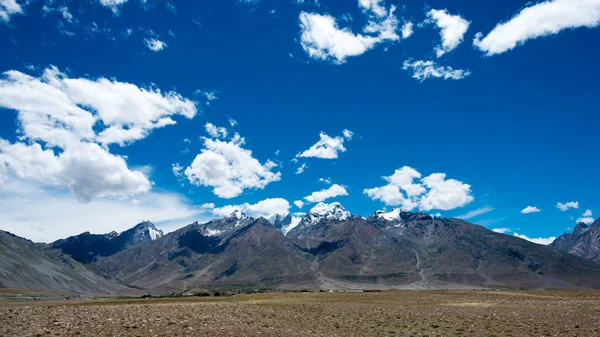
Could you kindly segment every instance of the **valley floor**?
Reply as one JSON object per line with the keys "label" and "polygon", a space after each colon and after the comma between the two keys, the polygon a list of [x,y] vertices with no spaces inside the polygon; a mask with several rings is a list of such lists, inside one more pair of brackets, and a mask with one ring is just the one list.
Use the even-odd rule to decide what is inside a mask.
{"label": "valley floor", "polygon": [[547,290],[522,292],[512,291],[395,291],[372,293],[274,293],[218,297],[170,299],[141,299],[121,300],[115,299],[28,301],[0,300],[0,336],[58,335],[117,336],[303,336],[487,336],[600,336],[600,291],[561,291]]}

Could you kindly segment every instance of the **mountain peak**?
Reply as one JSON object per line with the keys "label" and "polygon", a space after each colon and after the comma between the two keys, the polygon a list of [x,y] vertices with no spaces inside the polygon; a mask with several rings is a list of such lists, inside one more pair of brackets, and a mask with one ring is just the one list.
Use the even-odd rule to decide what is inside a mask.
{"label": "mountain peak", "polygon": [[579,235],[583,233],[589,229],[588,225],[582,222],[580,222],[576,224],[573,234],[578,235]]}
{"label": "mountain peak", "polygon": [[401,209],[397,208],[395,208],[390,211],[379,210],[375,212],[375,216],[379,218],[382,218],[389,221],[401,221]]}
{"label": "mountain peak", "polygon": [[373,217],[383,219],[388,221],[392,221],[400,223],[413,221],[415,220],[419,220],[423,221],[433,219],[429,214],[421,212],[409,212],[403,211],[399,208],[395,208],[389,211],[379,210],[374,213]]}
{"label": "mountain peak", "polygon": [[242,219],[247,218],[247,217],[244,213],[239,210],[235,210],[230,214],[229,218],[233,218]]}
{"label": "mountain peak", "polygon": [[345,220],[353,216],[352,214],[343,207],[339,202],[335,202],[328,204],[320,202],[308,211],[304,219],[313,224],[318,222],[323,219],[340,220]]}
{"label": "mountain peak", "polygon": [[163,236],[163,232],[162,231],[157,229],[155,225],[150,221],[148,220],[144,220],[133,228],[134,232],[138,233],[140,234],[134,235],[137,237],[142,236],[146,233],[152,242],[153,241]]}

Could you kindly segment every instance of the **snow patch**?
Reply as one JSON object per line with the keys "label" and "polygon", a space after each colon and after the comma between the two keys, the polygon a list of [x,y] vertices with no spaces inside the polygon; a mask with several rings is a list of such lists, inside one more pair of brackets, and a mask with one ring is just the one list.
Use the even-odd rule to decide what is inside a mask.
{"label": "snow patch", "polygon": [[163,233],[159,231],[154,228],[150,227],[148,229],[148,233],[152,241],[156,240],[158,238],[162,237]]}

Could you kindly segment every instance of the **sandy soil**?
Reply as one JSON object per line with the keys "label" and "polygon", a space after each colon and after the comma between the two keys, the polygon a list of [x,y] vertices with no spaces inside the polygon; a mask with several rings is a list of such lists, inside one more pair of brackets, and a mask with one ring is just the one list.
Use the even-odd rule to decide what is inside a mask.
{"label": "sandy soil", "polygon": [[378,293],[284,293],[245,295],[222,297],[173,299],[26,301],[0,301],[0,336],[62,335],[109,336],[346,336],[592,336],[600,336],[600,291],[546,291],[514,292],[492,291],[391,291]]}

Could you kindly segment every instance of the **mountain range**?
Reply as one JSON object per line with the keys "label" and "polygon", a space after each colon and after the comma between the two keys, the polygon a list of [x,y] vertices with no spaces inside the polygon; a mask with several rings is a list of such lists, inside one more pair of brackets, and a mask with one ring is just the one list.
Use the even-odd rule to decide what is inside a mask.
{"label": "mountain range", "polygon": [[[578,225],[573,234],[564,234],[550,246],[539,245],[516,237],[494,232],[462,220],[433,217],[425,213],[404,212],[398,209],[376,212],[367,218],[353,215],[338,203],[318,203],[296,225],[290,215],[275,215],[268,218],[251,218],[237,210],[228,216],[201,224],[196,222],[165,235],[147,220],[122,233],[96,234],[85,233],[57,241],[48,245],[34,243],[4,232],[0,236],[4,249],[0,266],[0,286],[84,292],[122,293],[136,289],[157,293],[214,287],[306,289],[428,289],[451,288],[600,288],[600,266],[598,259],[600,220],[589,226]],[[23,272],[14,272],[24,267]]]}

